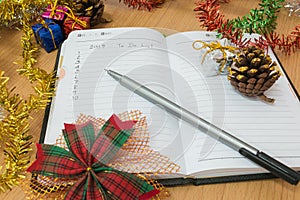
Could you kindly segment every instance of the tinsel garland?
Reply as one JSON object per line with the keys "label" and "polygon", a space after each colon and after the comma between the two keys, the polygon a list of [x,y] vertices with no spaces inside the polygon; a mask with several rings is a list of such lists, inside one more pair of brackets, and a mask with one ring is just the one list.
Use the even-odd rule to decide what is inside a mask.
{"label": "tinsel garland", "polygon": [[284,0],[262,0],[260,4],[259,3],[260,8],[251,9],[249,14],[240,18],[239,16],[235,19],[228,21],[233,24],[233,28],[239,28],[250,34],[255,33],[264,34],[262,33],[272,32],[276,30],[277,22],[277,15],[275,14],[279,13],[281,7]]}
{"label": "tinsel garland", "polygon": [[[252,9],[247,17],[245,15],[244,17],[231,20],[225,18],[224,14],[221,13],[220,9],[220,5],[218,0],[208,0],[204,1],[200,1],[196,2],[196,7],[194,10],[196,13],[196,17],[200,23],[201,27],[205,28],[209,31],[216,31],[220,33],[222,38],[226,38],[240,47],[244,47],[250,44],[255,45],[262,48],[269,46],[274,49],[277,48],[283,51],[288,54],[295,51],[300,48],[300,24],[296,26],[292,32],[286,36],[286,35],[275,32],[276,28],[276,20],[277,18],[276,13],[280,10],[278,10],[282,5],[282,0],[262,0],[260,9]],[[256,33],[260,33],[262,36],[255,40],[254,42],[249,39],[245,41],[242,37],[244,32]]]}
{"label": "tinsel garland", "polygon": [[[19,28],[22,22],[24,14],[25,13],[30,20],[36,19],[41,13],[42,9],[46,7],[47,5],[53,3],[53,0],[22,0],[24,1],[16,0],[4,0],[0,1],[0,26],[4,25],[10,27]],[[58,3],[60,4],[72,6],[72,0],[59,0]]]}
{"label": "tinsel garland", "polygon": [[129,7],[140,9],[145,9],[150,11],[153,7],[156,7],[161,4],[164,3],[165,0],[119,0],[119,2],[122,2]]}
{"label": "tinsel garland", "polygon": [[[19,28],[23,17],[23,8],[25,7],[26,14],[30,17],[31,20],[36,19],[41,13],[43,9],[49,4],[53,4],[54,0],[21,0],[23,1],[17,0],[2,0],[0,3],[0,26],[4,25],[10,27]],[[129,7],[139,9],[151,10],[152,8],[164,3],[165,0],[119,0],[120,4],[122,2]],[[66,5],[70,7],[70,8],[74,8],[74,3],[77,1],[71,0],[58,0],[57,3],[59,5]]]}
{"label": "tinsel garland", "polygon": [[20,74],[28,78],[31,83],[37,83],[34,87],[35,93],[30,95],[27,100],[22,99],[18,94],[14,94],[12,89],[8,89],[7,85],[9,78],[4,76],[4,72],[0,72],[0,88],[1,92],[0,99],[0,105],[5,110],[4,118],[0,123],[0,139],[5,143],[4,150],[5,168],[1,170],[4,172],[0,176],[0,191],[4,192],[19,184],[20,178],[25,178],[24,173],[30,160],[28,153],[31,151],[31,140],[32,136],[29,132],[29,118],[32,111],[45,108],[45,107],[49,101],[49,98],[53,95],[54,91],[53,85],[55,81],[55,77],[54,74],[49,74],[45,71],[39,68],[34,68],[33,65],[37,62],[36,55],[38,48],[31,43],[33,37],[33,33],[30,24],[32,15],[27,12],[30,7],[30,5],[23,3],[20,8],[21,22],[24,34],[21,39],[21,42],[23,50],[23,56],[22,67],[18,70]]}
{"label": "tinsel garland", "polygon": [[0,102],[2,106],[8,113],[5,117],[0,123],[0,136],[2,141],[5,141],[5,147],[3,151],[5,160],[5,168],[3,173],[0,177],[0,191],[4,192],[9,189],[18,184],[19,179],[24,177],[23,173],[29,163],[29,159],[28,152],[31,151],[30,142],[31,137],[28,133],[29,129],[28,118],[28,112],[23,110],[26,106],[24,101],[17,95],[11,93],[11,90],[8,90],[6,85],[9,78],[4,76],[4,72],[0,72],[0,87],[1,91]]}

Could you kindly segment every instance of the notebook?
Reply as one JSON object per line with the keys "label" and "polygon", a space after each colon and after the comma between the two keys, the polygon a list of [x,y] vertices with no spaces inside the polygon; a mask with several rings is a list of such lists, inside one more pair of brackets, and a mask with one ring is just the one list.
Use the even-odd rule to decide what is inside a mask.
{"label": "notebook", "polygon": [[[266,103],[257,98],[246,97],[237,92],[230,84],[225,73],[218,73],[218,67],[213,57],[218,56],[214,51],[206,56],[204,62],[201,62],[207,49],[197,50],[193,49],[193,42],[197,40],[209,42],[218,40],[216,33],[212,32],[198,31],[173,33],[167,36],[162,31],[148,28],[107,28],[75,31],[70,34],[58,53],[57,68],[59,79],[56,86],[56,94],[46,111],[40,143],[54,144],[61,133],[64,123],[73,123],[80,114],[90,115],[107,119],[114,113],[119,113],[132,110],[140,110],[147,119],[150,135],[150,147],[168,157],[172,161],[181,167],[178,173],[155,176],[165,185],[178,185],[192,183],[197,185],[203,184],[273,178],[270,173],[243,157],[237,152],[203,133],[194,127],[169,114],[160,107],[151,103],[122,86],[106,73],[105,69],[111,69],[128,76],[228,132],[243,140],[296,170],[300,170],[300,108],[299,97],[297,93],[272,50],[268,49],[268,53],[277,64],[283,76],[264,94],[275,99],[275,103],[271,104]],[[249,35],[246,37],[257,37],[257,35]]]}

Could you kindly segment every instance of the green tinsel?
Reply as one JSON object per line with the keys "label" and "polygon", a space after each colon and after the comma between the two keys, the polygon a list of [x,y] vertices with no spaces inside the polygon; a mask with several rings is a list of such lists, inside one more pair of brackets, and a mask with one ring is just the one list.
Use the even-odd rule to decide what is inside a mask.
{"label": "green tinsel", "polygon": [[279,12],[281,7],[283,6],[284,0],[262,0],[260,4],[259,3],[260,8],[251,9],[249,14],[240,18],[240,17],[237,18],[230,21],[229,20],[229,24],[232,24],[234,29],[240,29],[251,34],[252,33],[257,33],[261,34],[266,33],[273,32],[276,30],[277,24],[277,15]]}

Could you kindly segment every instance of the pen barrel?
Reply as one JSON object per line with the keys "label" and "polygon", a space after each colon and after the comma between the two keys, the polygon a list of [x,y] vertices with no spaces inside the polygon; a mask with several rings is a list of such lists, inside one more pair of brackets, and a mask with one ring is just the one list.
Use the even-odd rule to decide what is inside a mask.
{"label": "pen barrel", "polygon": [[272,174],[285,180],[291,184],[296,185],[297,185],[300,179],[300,174],[287,166],[276,160],[263,152],[259,152],[256,154],[254,154],[250,152],[246,149],[242,147],[239,151],[240,154],[247,158],[255,163],[271,172]]}
{"label": "pen barrel", "polygon": [[120,82],[120,84],[142,97],[151,102],[162,107],[171,114],[196,127],[208,135],[216,139],[237,151],[242,155],[255,163],[268,170],[276,176],[282,178],[288,182],[292,184],[297,184],[300,178],[299,173],[269,156],[246,143],[234,136],[198,116],[166,98],[153,91],[137,82],[129,78],[111,70],[107,70],[108,74],[115,79]]}
{"label": "pen barrel", "polygon": [[115,72],[109,74],[114,78],[120,82],[120,84],[142,97],[153,103],[162,107],[169,113],[186,122],[196,127],[203,132],[212,137],[225,144],[238,152],[240,148],[245,148],[254,154],[258,153],[258,150],[232,135],[216,126],[205,120],[193,113],[166,98],[126,76],[123,76]]}

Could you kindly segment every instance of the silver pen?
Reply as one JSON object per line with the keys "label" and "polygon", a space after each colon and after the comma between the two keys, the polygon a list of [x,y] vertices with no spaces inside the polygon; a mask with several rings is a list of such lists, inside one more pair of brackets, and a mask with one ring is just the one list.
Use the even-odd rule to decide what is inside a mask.
{"label": "silver pen", "polygon": [[235,150],[245,157],[262,167],[269,171],[274,175],[283,179],[290,183],[295,185],[299,182],[300,178],[300,174],[296,171],[287,166],[261,151],[243,141],[200,117],[157,93],[124,75],[122,75],[114,71],[108,69],[107,72],[110,76],[116,80],[122,85],[140,96],[153,103],[162,106],[167,112],[188,123],[196,127],[203,132]]}

